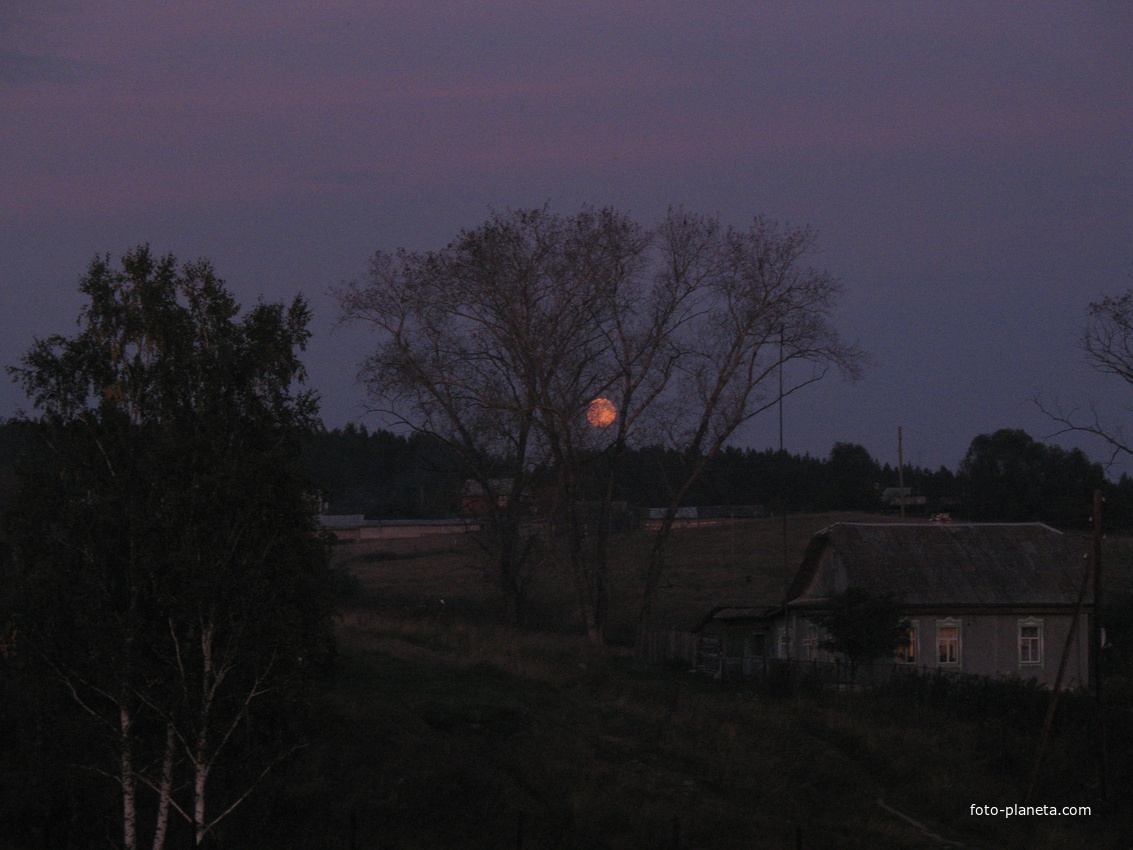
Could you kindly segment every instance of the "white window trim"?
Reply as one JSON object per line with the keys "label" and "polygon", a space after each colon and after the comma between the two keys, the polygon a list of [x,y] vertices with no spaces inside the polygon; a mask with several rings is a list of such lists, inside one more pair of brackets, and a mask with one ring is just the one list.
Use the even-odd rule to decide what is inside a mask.
{"label": "white window trim", "polygon": [[[909,626],[910,644],[906,647],[899,649],[895,656],[896,663],[901,664],[916,665],[919,660],[920,649],[919,642],[919,620],[914,619],[909,621]],[[912,657],[909,659],[908,650],[912,648]]]}
{"label": "white window trim", "polygon": [[803,642],[804,654],[807,660],[816,660],[818,656],[819,642],[819,631],[816,625],[808,623],[806,635]]}
{"label": "white window trim", "polygon": [[[1042,667],[1044,659],[1044,633],[1043,622],[1041,618],[1030,617],[1018,620],[1017,625],[1017,657],[1020,668]],[[1022,632],[1025,627],[1037,628],[1037,659],[1025,661],[1023,659],[1023,637]]]}
{"label": "white window trim", "polygon": [[[936,621],[936,644],[934,657],[938,666],[949,668],[958,668],[962,665],[963,655],[963,639],[962,620],[950,617]],[[940,661],[941,631],[945,628],[956,628],[956,661]]]}

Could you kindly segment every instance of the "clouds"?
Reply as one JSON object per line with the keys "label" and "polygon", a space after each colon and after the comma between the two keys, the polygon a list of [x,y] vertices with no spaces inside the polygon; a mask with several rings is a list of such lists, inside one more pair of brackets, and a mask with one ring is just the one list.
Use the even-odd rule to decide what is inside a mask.
{"label": "clouds", "polygon": [[[935,417],[923,375],[952,386],[955,443],[967,444],[992,392],[1014,395],[1002,424],[1017,427],[1018,383],[1041,385],[1054,357],[1073,359],[1073,339],[1036,349],[1027,328],[1062,329],[1090,298],[1121,285],[1133,251],[1133,171],[1127,151],[1133,128],[1133,20],[1116,4],[903,3],[691,3],[581,0],[553,4],[262,0],[135,3],[73,1],[8,5],[0,14],[0,106],[17,120],[0,122],[0,247],[8,261],[0,288],[30,287],[57,301],[94,251],[120,252],[142,240],[185,257],[206,254],[238,289],[275,299],[302,289],[326,312],[325,288],[358,272],[367,254],[378,247],[436,247],[483,218],[488,206],[615,204],[648,221],[671,203],[684,203],[740,224],[757,212],[818,227],[828,263],[849,288],[844,320],[883,365],[846,401],[863,434],[878,426],[889,388],[928,422]],[[363,344],[328,342],[311,364],[336,422],[357,402],[349,380]],[[5,363],[29,343],[29,329],[60,330],[71,317],[42,306],[7,318]],[[978,357],[996,358],[1013,345],[1037,365],[1000,384],[975,372]],[[1012,337],[1003,347],[984,344],[993,326]],[[972,304],[999,324],[966,322]],[[940,450],[939,462],[954,463],[955,446]]]}
{"label": "clouds", "polygon": [[[1002,150],[1077,149],[1110,135],[1129,110],[1115,109],[1113,85],[1083,69],[1053,21],[1006,22],[991,12],[960,17],[925,6],[870,5],[871,13],[845,11],[841,4],[805,8],[720,4],[693,10],[685,4],[580,3],[531,7],[512,4],[242,4],[85,4],[78,15],[58,15],[49,27],[56,58],[17,52],[12,72],[24,80],[23,94],[6,91],[25,119],[12,147],[41,155],[19,170],[78,169],[87,175],[102,170],[187,166],[183,184],[200,184],[194,166],[213,168],[232,181],[247,161],[276,170],[274,181],[299,180],[331,170],[380,169],[391,177],[435,168],[438,176],[557,166],[579,171],[617,159],[662,165],[677,160],[743,161],[752,157],[818,152],[867,157]],[[81,79],[82,85],[63,92],[60,82]],[[57,132],[64,119],[78,132]],[[1102,52],[1101,64],[1123,61]]]}

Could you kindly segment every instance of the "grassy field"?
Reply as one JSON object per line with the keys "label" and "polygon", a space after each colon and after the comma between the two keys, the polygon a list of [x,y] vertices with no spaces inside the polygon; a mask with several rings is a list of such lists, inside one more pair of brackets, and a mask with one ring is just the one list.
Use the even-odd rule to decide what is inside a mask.
{"label": "grassy field", "polygon": [[[735,689],[636,662],[621,653],[594,655],[578,638],[461,622],[354,613],[342,625],[342,659],[334,683],[319,696],[316,743],[251,801],[241,822],[249,834],[230,833],[224,845],[308,848],[796,848],[860,848],[1120,848],[1129,823],[1101,816],[1003,819],[970,816],[972,804],[1005,806],[1022,800],[1037,735],[1037,722],[995,717],[883,695],[835,693],[775,694]],[[1091,774],[1081,733],[1069,729],[1056,739],[1036,802],[1057,806],[1091,803]]]}
{"label": "grassy field", "polygon": [[[316,696],[315,742],[253,802],[225,845],[309,848],[923,848],[1129,848],[1129,813],[1104,815],[1097,807],[1088,728],[1067,714],[1045,764],[1037,805],[1095,805],[1095,814],[1078,817],[977,817],[969,807],[1022,803],[1040,729],[1035,712],[978,710],[962,702],[895,694],[753,691],[697,679],[682,671],[635,663],[627,647],[597,653],[578,635],[566,577],[547,571],[534,598],[542,629],[517,630],[501,624],[501,606],[484,579],[475,549],[466,537],[348,544],[337,551],[338,562],[356,576],[361,590],[344,609],[339,624],[340,656],[336,674]],[[781,599],[786,580],[780,519],[681,530],[674,539],[659,613],[676,626],[689,626],[716,604],[773,604]],[[612,580],[612,634],[630,635],[637,602],[635,563],[647,538],[634,534],[619,541],[619,570]],[[840,517],[826,515],[788,520],[786,564],[796,565],[812,533]]]}
{"label": "grassy field", "polygon": [[[893,521],[894,517],[836,513],[788,517],[785,532],[782,518],[736,520],[719,524],[677,529],[669,545],[665,576],[654,605],[657,624],[691,629],[715,605],[778,605],[813,533],[836,521]],[[367,602],[387,609],[423,612],[455,611],[464,616],[500,620],[504,606],[485,578],[479,552],[468,535],[454,535],[414,539],[370,541],[338,547],[337,562],[360,580]],[[642,585],[642,566],[652,538],[647,531],[614,536],[611,561],[609,638],[614,644],[632,641]],[[550,563],[536,575],[532,604],[534,625],[551,630],[569,630],[578,626],[570,577]]]}

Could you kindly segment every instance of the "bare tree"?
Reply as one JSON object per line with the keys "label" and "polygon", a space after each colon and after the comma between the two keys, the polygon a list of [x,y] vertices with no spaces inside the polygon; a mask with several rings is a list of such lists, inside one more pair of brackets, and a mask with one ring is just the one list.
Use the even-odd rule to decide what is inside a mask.
{"label": "bare tree", "polygon": [[[830,364],[856,376],[861,358],[826,322],[841,290],[827,274],[803,265],[815,242],[809,230],[785,229],[759,218],[747,232],[724,228],[714,219],[672,210],[654,230],[646,230],[621,213],[586,208],[573,217],[556,216],[545,209],[497,214],[438,253],[376,255],[367,277],[337,292],[345,319],[370,321],[382,334],[376,353],[363,364],[362,376],[377,407],[412,427],[437,436],[455,448],[487,493],[492,473],[507,468],[511,496],[488,516],[501,585],[517,605],[523,600],[515,579],[515,553],[529,553],[532,537],[521,530],[518,498],[536,466],[547,465],[555,480],[559,549],[576,583],[582,615],[591,638],[601,643],[606,615],[609,529],[618,461],[629,442],[665,441],[687,458],[647,564],[641,618],[645,620],[663,568],[663,551],[681,500],[704,466],[738,427],[777,400],[776,368],[785,361],[808,360],[816,369],[784,391],[792,392],[820,378]],[[597,428],[586,420],[587,407],[597,398],[608,398],[618,410],[615,420]]]}
{"label": "bare tree", "polygon": [[[1089,305],[1087,322],[1080,339],[1080,345],[1090,366],[1102,374],[1113,375],[1133,386],[1133,289],[1119,296],[1108,296]],[[1051,437],[1073,432],[1089,434],[1102,439],[1109,446],[1111,463],[1120,455],[1133,455],[1133,442],[1126,437],[1120,425],[1106,424],[1094,405],[1085,410],[1077,406],[1066,407],[1059,403],[1049,404],[1036,397],[1035,404],[1060,427]]]}
{"label": "bare tree", "polygon": [[[716,219],[672,211],[658,230],[659,249],[665,261],[662,276],[664,290],[683,294],[696,305],[673,330],[672,373],[657,404],[667,412],[666,442],[686,460],[678,476],[670,482],[670,496],[646,563],[639,626],[647,624],[664,566],[664,550],[684,496],[707,464],[739,427],[793,393],[823,378],[831,366],[852,378],[859,377],[865,357],[857,347],[842,340],[828,320],[843,290],[829,274],[807,264],[815,248],[815,234],[808,229],[784,227],[758,216],[747,230],[723,228]],[[810,367],[786,384],[780,382],[782,367],[798,360]]]}
{"label": "bare tree", "polygon": [[[370,322],[382,335],[375,353],[364,363],[360,374],[377,409],[444,442],[462,462],[464,473],[478,486],[487,513],[484,543],[495,564],[495,575],[516,619],[522,618],[537,535],[525,518],[533,471],[544,464],[556,470],[559,507],[571,541],[581,536],[575,511],[578,477],[565,472],[589,441],[579,424],[579,413],[609,381],[605,337],[617,290],[636,273],[648,241],[637,225],[611,210],[584,210],[572,218],[559,217],[544,209],[493,215],[482,227],[463,233],[443,251],[419,253],[376,254],[365,277],[336,292],[344,319]],[[572,544],[567,555],[580,588],[592,584],[579,551]],[[601,617],[583,594],[583,610],[588,622]]]}

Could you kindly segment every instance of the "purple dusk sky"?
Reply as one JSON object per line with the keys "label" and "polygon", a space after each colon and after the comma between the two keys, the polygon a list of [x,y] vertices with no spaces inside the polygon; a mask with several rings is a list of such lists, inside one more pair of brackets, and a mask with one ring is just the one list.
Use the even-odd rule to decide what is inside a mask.
{"label": "purple dusk sky", "polygon": [[[495,208],[542,206],[569,214],[585,203],[616,206],[648,224],[677,203],[741,226],[757,213],[818,230],[825,265],[847,288],[836,324],[876,361],[860,384],[825,381],[786,406],[787,448],[826,456],[835,440],[861,443],[882,462],[896,462],[896,428],[904,426],[906,462],[955,468],[973,436],[1008,426],[1042,438],[1056,430],[1031,401],[1036,396],[1099,408],[1118,422],[1133,391],[1089,373],[1075,344],[1090,301],[1133,287],[1133,6],[1123,2],[709,2],[395,2],[258,0],[11,2],[0,5],[0,365],[14,365],[36,336],[72,332],[79,309],[76,281],[95,253],[119,254],[142,241],[185,260],[207,256],[244,303],[305,293],[317,313],[308,365],[329,426],[360,419],[364,399],[352,376],[369,343],[358,329],[333,329],[335,306],[326,290],[359,274],[374,249],[440,247]],[[778,442],[774,415],[747,430],[742,441],[759,449]],[[0,416],[25,405],[18,387],[0,383]],[[1105,459],[1100,445],[1081,442],[1095,459]]]}

